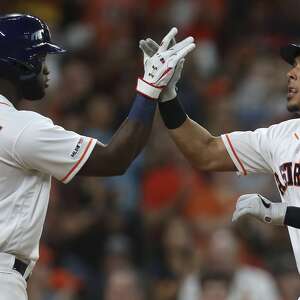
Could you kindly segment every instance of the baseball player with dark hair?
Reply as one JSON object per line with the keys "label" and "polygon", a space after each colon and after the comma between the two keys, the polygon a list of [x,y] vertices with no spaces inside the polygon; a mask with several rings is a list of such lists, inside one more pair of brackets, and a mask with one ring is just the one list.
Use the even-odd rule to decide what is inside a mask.
{"label": "baseball player with dark hair", "polygon": [[[212,135],[204,128],[189,118],[174,93],[169,99],[161,99],[159,106],[160,113],[172,139],[194,167],[202,171],[236,171],[241,175],[247,175],[251,173],[268,173],[273,174],[283,203],[273,203],[259,194],[251,194],[243,195],[238,199],[233,217],[233,222],[245,215],[250,215],[264,222],[276,225],[287,225],[299,272],[300,270],[300,154],[300,119],[289,120],[266,128],[261,128],[254,131],[234,132],[216,137]],[[291,112],[300,112],[300,45],[290,44],[281,49],[281,57],[293,66],[287,74],[288,82],[287,109]],[[150,39],[140,41],[140,48],[150,57],[157,51],[158,45]]]}
{"label": "baseball player with dark hair", "polygon": [[48,118],[32,111],[19,111],[15,107],[22,98],[34,101],[43,98],[47,85],[49,72],[45,62],[47,54],[59,54],[66,51],[51,42],[49,29],[43,21],[33,16],[17,14],[0,16],[0,212],[0,300],[27,300],[26,282],[39,256],[39,242],[46,214],[52,176],[64,183],[68,183],[76,174],[83,176],[110,176],[123,174],[129,165],[141,150],[149,136],[158,97],[163,99],[172,93],[185,56],[196,47],[191,36],[168,49],[170,43],[178,31],[174,27],[164,38],[155,55],[151,57],[144,56],[144,76],[137,81],[137,95],[128,116],[107,146],[92,138],[80,135],[56,125]]}

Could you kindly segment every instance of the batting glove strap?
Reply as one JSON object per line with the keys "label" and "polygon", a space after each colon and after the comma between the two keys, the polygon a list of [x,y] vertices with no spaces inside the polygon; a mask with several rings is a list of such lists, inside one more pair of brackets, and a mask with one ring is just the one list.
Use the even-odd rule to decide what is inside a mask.
{"label": "batting glove strap", "polygon": [[138,78],[136,89],[136,91],[143,95],[147,97],[155,100],[158,99],[162,91],[163,87],[158,87],[152,84],[147,82],[141,78]]}
{"label": "batting glove strap", "polygon": [[285,203],[271,203],[271,205],[270,210],[266,210],[264,218],[264,220],[267,224],[268,223],[275,225],[284,225],[284,221],[287,209],[287,204]]}

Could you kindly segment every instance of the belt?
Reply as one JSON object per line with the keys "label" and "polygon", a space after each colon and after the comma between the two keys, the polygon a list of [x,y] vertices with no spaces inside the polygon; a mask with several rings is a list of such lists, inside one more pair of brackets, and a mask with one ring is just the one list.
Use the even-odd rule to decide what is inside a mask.
{"label": "belt", "polygon": [[[28,268],[28,264],[27,264],[23,262],[17,258],[15,258],[15,263],[14,261],[13,269],[19,272],[22,276],[23,277],[27,268]],[[25,279],[28,280],[28,279],[29,278]]]}
{"label": "belt", "polygon": [[0,252],[0,270],[5,269],[9,269],[17,271],[25,280],[27,280],[31,273],[34,267],[35,263],[34,261],[30,261],[29,263],[26,263],[22,261],[14,255],[2,252]]}

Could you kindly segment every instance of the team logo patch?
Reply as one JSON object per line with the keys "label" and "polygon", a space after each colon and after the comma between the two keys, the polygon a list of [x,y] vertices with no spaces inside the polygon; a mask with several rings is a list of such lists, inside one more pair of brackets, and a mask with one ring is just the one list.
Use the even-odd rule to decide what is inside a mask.
{"label": "team logo patch", "polygon": [[39,30],[35,32],[31,35],[31,41],[38,41],[43,40],[44,32],[44,30],[42,29],[40,30]]}
{"label": "team logo patch", "polygon": [[82,146],[83,142],[83,138],[81,137],[78,142],[76,146],[72,152],[71,155],[71,156],[74,160],[78,154],[80,149]]}

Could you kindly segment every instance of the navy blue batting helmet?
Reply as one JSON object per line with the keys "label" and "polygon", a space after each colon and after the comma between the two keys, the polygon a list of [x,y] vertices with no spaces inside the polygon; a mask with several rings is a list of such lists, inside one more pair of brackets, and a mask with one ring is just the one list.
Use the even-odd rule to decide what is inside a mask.
{"label": "navy blue batting helmet", "polygon": [[52,43],[49,29],[46,23],[36,17],[23,14],[8,14],[0,17],[0,61],[17,66],[27,70],[27,75],[35,76],[41,71],[41,63],[39,57],[49,54],[57,54],[65,52],[64,49]]}
{"label": "navy blue batting helmet", "polygon": [[300,45],[294,44],[288,44],[280,49],[280,54],[283,59],[291,65],[293,65],[296,57],[300,55]]}

